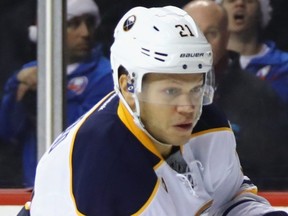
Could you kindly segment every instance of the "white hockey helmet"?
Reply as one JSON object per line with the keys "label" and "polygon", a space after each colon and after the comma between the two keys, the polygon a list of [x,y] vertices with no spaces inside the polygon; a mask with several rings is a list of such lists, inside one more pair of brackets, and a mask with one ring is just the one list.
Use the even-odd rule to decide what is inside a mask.
{"label": "white hockey helmet", "polygon": [[209,74],[209,78],[206,74],[206,83],[204,93],[203,104],[208,104],[212,102],[214,90],[211,85],[212,81],[211,77],[212,73],[212,50],[210,45],[191,17],[182,9],[172,6],[153,8],[135,7],[126,13],[119,22],[115,29],[114,36],[114,42],[111,48],[111,63],[113,71],[113,75],[115,91],[121,96],[118,80],[118,70],[121,65],[128,71],[130,77],[133,81],[133,87],[135,92],[141,92],[142,82],[143,76],[148,73],[164,73],[183,74],[202,73]]}

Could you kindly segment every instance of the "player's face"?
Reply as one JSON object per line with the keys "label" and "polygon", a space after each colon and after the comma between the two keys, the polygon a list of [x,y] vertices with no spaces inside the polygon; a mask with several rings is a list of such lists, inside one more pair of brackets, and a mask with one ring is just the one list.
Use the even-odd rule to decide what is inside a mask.
{"label": "player's face", "polygon": [[93,45],[95,30],[95,17],[91,15],[81,15],[83,16],[74,17],[70,20],[68,21],[67,26],[67,37],[66,44],[68,59],[69,63],[77,62],[82,60],[88,56],[91,52],[92,47],[93,49]]}
{"label": "player's face", "polygon": [[228,14],[229,24],[229,30],[232,32],[245,32],[250,31],[257,28],[260,22],[260,16],[261,14],[260,9],[259,0],[223,0],[223,7],[226,8]]}
{"label": "player's face", "polygon": [[148,132],[159,141],[165,143],[175,145],[181,145],[186,143],[189,139],[193,128],[198,118],[202,104],[203,90],[203,74],[192,74],[178,75],[169,74],[171,75],[163,74],[149,74],[144,77],[143,82],[142,91],[138,96],[140,107],[140,112],[141,120]]}

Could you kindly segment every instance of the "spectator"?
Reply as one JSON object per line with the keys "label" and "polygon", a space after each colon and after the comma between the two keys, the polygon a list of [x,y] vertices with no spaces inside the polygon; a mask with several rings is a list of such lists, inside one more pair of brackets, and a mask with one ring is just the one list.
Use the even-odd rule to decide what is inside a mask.
{"label": "spectator", "polygon": [[[67,107],[66,111],[67,119],[66,125],[70,125],[109,92],[113,90],[112,70],[109,60],[102,55],[100,43],[94,47],[94,35],[96,28],[100,22],[100,17],[97,5],[91,0],[67,0],[67,41],[66,45],[67,49],[67,59],[68,63],[67,72]],[[33,186],[37,159],[36,128],[36,98],[37,76],[37,62],[26,63],[23,68],[9,79],[5,87],[5,94],[3,98],[0,116],[0,136],[9,143],[16,140],[23,150],[23,165],[24,173],[23,182],[24,186],[29,187]],[[31,38],[36,39],[34,26],[34,34],[30,34]]]}
{"label": "spectator", "polygon": [[263,31],[269,22],[270,21],[272,9],[269,0],[254,0],[250,1],[244,0],[216,0],[216,2],[221,3],[227,11],[228,15],[230,36],[228,46],[229,49],[237,52],[241,55],[240,59],[241,67],[260,78],[267,81],[273,87],[283,100],[284,102],[288,103],[288,53],[277,49],[273,41],[264,41],[263,35]]}
{"label": "spectator", "polygon": [[254,75],[242,70],[239,63],[239,55],[226,49],[229,38],[227,13],[224,8],[212,1],[199,0],[190,2],[183,7],[193,18],[203,32],[209,42],[212,46],[215,67],[216,87],[214,102],[224,111],[231,123],[237,140],[237,149],[244,171],[260,189],[268,189],[279,190],[288,188],[287,182],[288,176],[286,171],[288,162],[286,154],[287,150],[287,141],[288,137],[286,132],[288,128],[288,124],[287,111],[279,98],[270,85],[254,76]]}
{"label": "spectator", "polygon": [[[31,210],[31,215],[103,215],[107,216],[130,215],[174,215],[181,216],[206,214],[213,215],[244,215],[246,211],[251,215],[281,215],[266,200],[247,191],[255,189],[253,185],[247,184],[240,168],[239,160],[235,152],[235,139],[226,119],[211,106],[206,107],[200,120],[202,105],[211,103],[212,98],[208,76],[211,72],[212,64],[211,47],[190,16],[178,7],[169,6],[161,8],[153,8],[135,7],[125,14],[116,27],[114,43],[111,48],[111,60],[113,71],[115,93],[110,94],[64,132],[44,155],[38,165]],[[282,215],[288,215],[282,211]]]}

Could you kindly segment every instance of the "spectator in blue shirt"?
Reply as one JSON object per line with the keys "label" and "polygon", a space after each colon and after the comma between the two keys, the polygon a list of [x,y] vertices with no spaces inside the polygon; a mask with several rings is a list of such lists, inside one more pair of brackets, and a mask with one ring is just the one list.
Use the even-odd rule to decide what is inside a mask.
{"label": "spectator in blue shirt", "polygon": [[247,71],[268,82],[274,89],[282,99],[284,102],[288,103],[288,53],[280,50],[275,46],[275,42],[269,41],[264,41],[263,36],[262,38],[264,28],[265,29],[271,18],[272,8],[270,4],[270,0],[254,0],[250,1],[242,0],[216,0],[216,2],[221,3],[226,10],[227,10],[229,23],[228,27],[230,32],[230,36],[228,45],[228,49],[238,52],[241,55],[240,58],[241,67]]}
{"label": "spectator in blue shirt", "polygon": [[[98,7],[93,0],[67,0],[67,33],[66,44],[67,74],[66,97],[67,101],[66,110],[66,126],[70,125],[108,93],[113,90],[112,72],[110,62],[102,53],[101,46],[94,43],[94,35],[100,23],[100,16]],[[23,186],[28,187],[33,187],[35,172],[37,161],[36,104],[37,74],[37,62],[33,61],[26,64],[6,82],[4,95],[2,101],[0,115],[0,136],[8,144],[18,142],[19,148],[23,148]],[[37,27],[33,25],[30,29],[30,39],[36,41],[37,37]]]}

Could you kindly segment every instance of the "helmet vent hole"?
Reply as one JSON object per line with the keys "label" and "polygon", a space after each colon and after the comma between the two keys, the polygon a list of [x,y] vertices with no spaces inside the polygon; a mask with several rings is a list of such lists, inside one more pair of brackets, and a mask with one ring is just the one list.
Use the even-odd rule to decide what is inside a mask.
{"label": "helmet vent hole", "polygon": [[155,52],[156,55],[164,56],[167,57],[169,55],[165,53],[163,53]]}
{"label": "helmet vent hole", "polygon": [[157,31],[161,31],[155,26],[152,27]]}
{"label": "helmet vent hole", "polygon": [[140,48],[142,49],[141,53],[145,55],[150,56],[150,50],[145,48]]}
{"label": "helmet vent hole", "polygon": [[153,54],[155,54],[154,58],[157,60],[164,62],[165,61],[165,57],[169,56],[168,55],[167,53],[162,53],[156,52]]}
{"label": "helmet vent hole", "polygon": [[157,57],[154,57],[155,59],[160,61],[165,62],[165,60]]}
{"label": "helmet vent hole", "polygon": [[162,57],[166,57],[169,55],[165,53],[155,52],[154,55],[155,53],[155,57],[153,57],[157,60],[164,62],[166,60]]}

